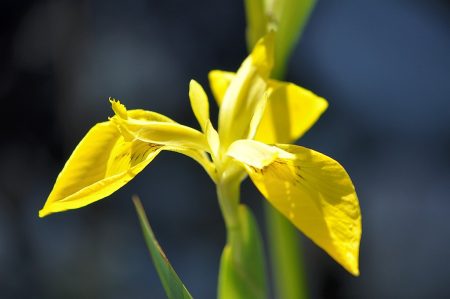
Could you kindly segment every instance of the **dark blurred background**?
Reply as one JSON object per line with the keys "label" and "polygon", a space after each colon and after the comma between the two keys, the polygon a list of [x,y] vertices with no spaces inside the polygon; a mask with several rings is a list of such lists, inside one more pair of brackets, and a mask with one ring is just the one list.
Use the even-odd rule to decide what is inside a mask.
{"label": "dark blurred background", "polygon": [[[214,186],[202,169],[187,157],[164,152],[136,179],[109,198],[82,209],[38,219],[38,210],[42,207],[58,173],[76,145],[90,127],[112,115],[107,97],[119,98],[130,108],[142,108],[163,113],[182,123],[197,126],[188,101],[188,82],[193,77],[207,87],[207,72],[212,69],[236,70],[246,55],[244,30],[245,20],[242,1],[152,1],[148,0],[22,1],[3,0],[0,5],[0,97],[1,101],[0,194],[0,298],[165,298],[145,247],[130,198],[135,193],[140,195],[155,231],[170,260],[195,298],[214,298],[219,259],[225,240],[224,224],[216,201]],[[334,157],[346,167],[358,190],[363,217],[363,236],[361,248],[361,277],[353,278],[307,239],[302,238],[311,298],[450,298],[450,91],[450,4],[446,1],[372,1],[350,0],[346,1],[319,1],[291,62],[287,79],[312,90],[329,100],[331,106],[318,123],[299,143]],[[253,208],[263,228],[261,198],[250,182],[243,184],[242,200]],[[213,116],[218,113],[213,103]]]}

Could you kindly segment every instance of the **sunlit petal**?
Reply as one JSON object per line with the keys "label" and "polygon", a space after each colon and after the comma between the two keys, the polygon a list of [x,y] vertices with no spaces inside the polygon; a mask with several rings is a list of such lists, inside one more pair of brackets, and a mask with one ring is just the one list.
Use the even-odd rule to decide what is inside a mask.
{"label": "sunlit petal", "polygon": [[254,113],[250,121],[249,130],[247,137],[249,139],[253,139],[257,133],[259,129],[261,121],[265,113],[268,95],[268,92],[265,92],[263,96],[262,100],[260,100],[258,104],[255,106]]}
{"label": "sunlit petal", "polygon": [[247,166],[254,167],[260,169],[265,167],[273,163],[276,159],[281,158],[293,158],[294,156],[282,150],[275,146],[272,146],[253,140],[244,139],[236,141],[228,147],[227,155],[230,156],[239,161],[246,164]]}
{"label": "sunlit petal", "polygon": [[203,131],[205,131],[207,123],[209,120],[209,105],[207,96],[204,90],[200,84],[194,80],[191,80],[190,84],[189,95],[192,109]]}
{"label": "sunlit petal", "polygon": [[249,131],[249,125],[257,106],[264,96],[267,86],[267,82],[273,62],[273,35],[271,34],[259,41],[252,52],[242,64],[226,91],[224,95],[219,114],[219,128],[218,130],[221,141],[221,145],[225,148],[234,141],[238,139],[247,138]]}
{"label": "sunlit petal", "polygon": [[[178,147],[182,147],[200,150],[208,150],[206,139],[203,133],[192,128],[177,123],[159,114],[153,112],[141,113],[140,118],[131,117],[131,110],[128,113],[121,111],[121,113],[116,115],[110,119],[118,128],[127,141],[138,140],[149,143]],[[119,102],[113,102],[113,109],[115,104]],[[127,115],[126,119],[123,115]],[[144,117],[148,115],[148,119]]]}
{"label": "sunlit petal", "polygon": [[[358,264],[359,245],[361,234],[361,218],[358,200],[353,184],[347,173],[339,163],[324,155],[303,147],[291,145],[279,145],[278,149],[260,143],[252,152],[247,148],[243,153],[231,152],[230,155],[244,164],[252,180],[266,199],[298,228],[351,273],[355,275],[359,275]],[[280,157],[280,151],[285,152],[284,157]],[[273,155],[278,152],[278,157],[273,159]],[[247,147],[253,146],[248,142]]]}
{"label": "sunlit petal", "polygon": [[205,132],[208,144],[211,150],[211,153],[214,158],[218,158],[219,154],[220,145],[220,141],[218,133],[214,128],[210,121],[208,121]]}
{"label": "sunlit petal", "polygon": [[59,175],[52,191],[44,207],[39,213],[40,217],[57,212],[82,207],[110,195],[132,179],[149,164],[161,150],[168,150],[185,154],[201,164],[211,177],[215,179],[213,166],[202,149],[207,147],[204,135],[196,130],[183,126],[160,114],[153,112],[141,110],[128,110],[119,101],[111,100],[112,106],[116,116],[112,117],[109,122],[100,123],[93,127],[81,141],[74,151]]}
{"label": "sunlit petal", "polygon": [[51,213],[82,207],[110,195],[137,175],[144,167],[148,165],[161,150],[161,146],[142,142],[138,140],[131,142],[126,142],[117,129],[115,125],[109,122],[104,122],[93,127],[82,140],[74,151],[59,175],[52,191],[43,209],[39,212],[39,216],[43,217]]}
{"label": "sunlit petal", "polygon": [[218,70],[214,70],[209,72],[208,77],[211,89],[214,97],[218,105],[220,106],[223,100],[225,93],[234,77],[235,77],[236,73]]}
{"label": "sunlit petal", "polygon": [[291,83],[287,83],[271,80],[269,84],[271,91],[269,92],[268,103],[258,129],[255,139],[269,144],[278,143],[293,143],[311,128],[328,106],[328,104],[326,100],[316,95],[310,91]]}
{"label": "sunlit petal", "polygon": [[[298,139],[307,131],[311,128],[328,106],[326,100],[316,95],[310,91],[294,84],[273,80],[268,80],[268,91],[269,96],[267,100],[266,107],[255,138],[257,140],[271,144],[276,143],[291,143]],[[212,91],[216,100],[219,105],[221,104],[226,91],[236,74],[235,73],[216,70],[209,73],[209,79]]]}

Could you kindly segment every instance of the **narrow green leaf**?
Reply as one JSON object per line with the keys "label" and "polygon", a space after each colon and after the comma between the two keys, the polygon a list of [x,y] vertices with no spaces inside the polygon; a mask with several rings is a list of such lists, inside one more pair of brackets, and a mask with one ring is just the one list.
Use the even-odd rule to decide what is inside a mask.
{"label": "narrow green leaf", "polygon": [[250,210],[245,205],[240,205],[239,210],[239,218],[240,222],[239,231],[229,232],[234,234],[234,241],[227,244],[224,249],[221,258],[218,291],[218,299],[240,298],[247,299],[262,299],[267,298],[267,283],[263,247],[260,233],[258,229],[257,224]]}
{"label": "narrow green leaf", "polygon": [[275,57],[274,69],[272,71],[272,78],[281,79],[285,73],[288,60],[306,24],[310,14],[317,0],[244,0],[247,24],[246,34],[247,44],[249,51],[253,48],[256,42],[267,33],[272,30],[276,30]]}
{"label": "narrow green leaf", "polygon": [[273,28],[277,30],[275,50],[275,59],[274,68],[272,72],[272,77],[279,79],[283,78],[285,73],[287,64],[294,48],[306,25],[312,10],[317,0],[277,0],[275,1],[266,1],[266,13],[272,17],[273,24],[269,26],[269,30]]}
{"label": "narrow green leaf", "polygon": [[158,243],[150,226],[148,220],[141,202],[137,196],[133,196],[133,200],[139,219],[145,241],[162,284],[169,299],[192,299],[192,297],[172,267],[169,261]]}

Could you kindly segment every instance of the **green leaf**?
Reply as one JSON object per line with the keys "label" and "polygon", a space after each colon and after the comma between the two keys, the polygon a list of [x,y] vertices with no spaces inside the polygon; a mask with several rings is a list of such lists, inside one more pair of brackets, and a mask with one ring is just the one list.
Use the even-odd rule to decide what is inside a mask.
{"label": "green leaf", "polygon": [[222,254],[220,266],[218,293],[218,299],[240,298],[247,299],[260,299],[267,298],[267,283],[262,242],[260,233],[258,229],[257,224],[250,210],[245,205],[239,205],[239,219],[240,223],[238,231],[230,232],[234,234],[234,242],[229,242],[225,247]]}
{"label": "green leaf", "polygon": [[287,63],[292,52],[300,36],[303,31],[312,10],[315,4],[316,0],[279,0],[275,1],[265,1],[271,3],[267,8],[267,13],[273,17],[273,25],[277,31],[275,50],[275,66],[272,73],[272,77],[276,78],[280,78],[284,77]]}
{"label": "green leaf", "polygon": [[150,226],[142,204],[137,196],[133,196],[133,200],[139,219],[145,241],[158,274],[161,282],[169,299],[192,299],[192,297],[172,267],[169,261],[158,243]]}
{"label": "green leaf", "polygon": [[293,50],[306,24],[310,14],[315,4],[316,0],[245,0],[245,4],[247,23],[247,31],[246,33],[248,49],[251,50],[256,42],[264,35],[271,30],[276,30],[275,55],[275,62],[272,74],[273,78],[281,79],[284,75],[286,69],[286,65]]}

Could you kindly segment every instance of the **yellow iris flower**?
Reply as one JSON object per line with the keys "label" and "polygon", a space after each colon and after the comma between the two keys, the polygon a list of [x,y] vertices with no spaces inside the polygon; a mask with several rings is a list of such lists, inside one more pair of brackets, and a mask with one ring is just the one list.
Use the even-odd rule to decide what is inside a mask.
{"label": "yellow iris flower", "polygon": [[210,72],[209,78],[213,93],[220,107],[217,132],[210,122],[208,98],[202,87],[193,79],[190,84],[189,95],[193,111],[200,125],[201,131],[180,124],[163,115],[154,112],[141,110],[128,110],[119,101],[111,100],[115,115],[107,121],[95,125],[80,142],[59,175],[43,209],[39,213],[40,218],[52,213],[82,207],[110,195],[135,177],[163,150],[175,151],[193,158],[203,167],[219,188],[233,182],[240,182],[248,175],[265,198],[300,230],[352,274],[359,275],[358,259],[361,230],[361,217],[357,196],[350,178],[342,166],[334,160],[320,153],[297,145],[283,144],[293,142],[309,129],[327,107],[327,101],[294,84],[269,79],[273,63],[273,34],[269,34],[259,41],[236,73],[217,71]]}

